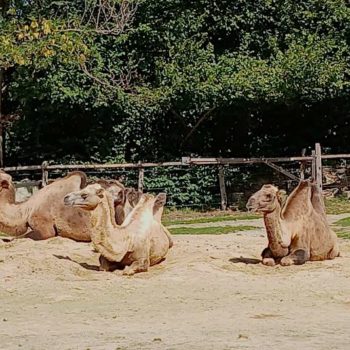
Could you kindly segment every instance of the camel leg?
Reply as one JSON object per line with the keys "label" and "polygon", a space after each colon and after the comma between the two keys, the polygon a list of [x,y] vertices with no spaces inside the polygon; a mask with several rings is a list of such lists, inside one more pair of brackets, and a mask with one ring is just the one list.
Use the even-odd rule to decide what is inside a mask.
{"label": "camel leg", "polygon": [[310,259],[310,257],[308,251],[303,249],[296,249],[288,255],[282,258],[280,262],[281,265],[284,266],[289,266],[295,264],[295,265],[299,265],[303,264]]}
{"label": "camel leg", "polygon": [[133,262],[130,266],[126,266],[123,272],[123,275],[127,275],[130,276],[135,274],[136,273],[140,272],[144,272],[148,271],[148,268],[150,264],[150,262],[148,258],[143,258]]}
{"label": "camel leg", "polygon": [[269,247],[268,247],[264,249],[261,254],[262,258],[262,264],[266,265],[267,266],[273,266],[277,263],[276,262]]}
{"label": "camel leg", "polygon": [[338,245],[336,244],[331,250],[328,254],[327,260],[328,259],[334,259],[335,257],[339,257],[340,255],[340,253]]}
{"label": "camel leg", "polygon": [[100,255],[99,260],[100,264],[99,269],[101,271],[110,271],[110,272],[118,269],[121,270],[124,268],[124,264],[123,266],[120,262],[116,262],[110,261],[104,257],[105,256]]}
{"label": "camel leg", "polygon": [[51,218],[43,216],[40,217],[36,215],[31,217],[28,223],[30,228],[32,231],[25,236],[34,240],[43,240],[57,236],[57,233]]}

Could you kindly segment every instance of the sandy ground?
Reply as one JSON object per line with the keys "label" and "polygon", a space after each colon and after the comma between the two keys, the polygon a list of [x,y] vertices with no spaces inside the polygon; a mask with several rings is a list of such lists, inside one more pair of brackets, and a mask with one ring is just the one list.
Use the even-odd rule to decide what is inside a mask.
{"label": "sandy ground", "polygon": [[174,236],[175,245],[164,262],[145,273],[130,277],[124,277],[117,274],[97,271],[98,260],[90,245],[59,238],[38,242],[22,239],[7,243],[0,242],[0,349],[92,349],[263,349],[350,349],[350,241],[341,240],[342,257],[330,261],[308,263],[302,266],[282,267],[266,267],[259,264],[259,254],[266,244],[265,232],[260,229],[224,235]]}

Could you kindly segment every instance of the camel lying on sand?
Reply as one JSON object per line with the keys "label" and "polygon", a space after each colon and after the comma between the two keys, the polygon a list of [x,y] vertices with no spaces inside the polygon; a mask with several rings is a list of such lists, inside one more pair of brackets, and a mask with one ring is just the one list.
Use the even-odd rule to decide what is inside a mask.
{"label": "camel lying on sand", "polygon": [[172,243],[169,239],[170,234],[160,222],[161,213],[165,204],[166,194],[160,194],[156,197],[149,194],[142,194],[138,203],[126,219],[122,225],[117,225],[114,219],[114,211],[113,200],[110,194],[99,184],[94,184],[88,186],[80,191],[74,192],[66,195],[64,201],[66,205],[80,208],[91,212],[91,219],[93,228],[92,241],[96,249],[105,258],[109,261],[116,263],[116,267],[121,269],[124,268],[123,274],[128,275],[132,275],[138,272],[147,271],[149,267],[158,263],[164,259]]}
{"label": "camel lying on sand", "polygon": [[70,238],[79,241],[90,241],[91,227],[89,214],[78,208],[73,211],[64,206],[63,199],[66,194],[82,188],[86,185],[86,175],[81,172],[72,172],[65,177],[57,180],[37,192],[26,201],[16,204],[15,201],[15,191],[11,176],[3,172],[0,172],[0,230],[8,235],[21,236],[28,232],[25,236],[37,240],[45,239],[56,236],[60,236]]}
{"label": "camel lying on sand", "polygon": [[[15,203],[15,189],[10,175],[0,170],[0,231],[13,236],[23,236],[37,240],[47,239],[56,236],[60,236],[73,239],[79,241],[91,241],[91,225],[89,213],[78,208],[71,210],[64,205],[63,199],[66,194],[82,188],[86,186],[86,175],[82,172],[72,172],[63,178],[51,181],[49,185],[41,189],[24,202],[19,203]],[[99,180],[113,197],[115,205],[123,215],[122,221],[124,218],[124,209],[125,203],[119,199],[125,196],[124,191],[126,190],[122,184],[114,180],[109,181]]]}
{"label": "camel lying on sand", "polygon": [[302,264],[309,260],[313,261],[318,260],[333,259],[339,255],[337,237],[328,224],[322,194],[316,185],[310,181],[301,181],[287,199],[283,207],[280,192],[277,187],[270,185],[265,185],[258,191],[250,197],[247,203],[247,208],[251,211],[263,213],[269,244],[262,252],[263,264],[273,266],[277,261],[282,265]]}

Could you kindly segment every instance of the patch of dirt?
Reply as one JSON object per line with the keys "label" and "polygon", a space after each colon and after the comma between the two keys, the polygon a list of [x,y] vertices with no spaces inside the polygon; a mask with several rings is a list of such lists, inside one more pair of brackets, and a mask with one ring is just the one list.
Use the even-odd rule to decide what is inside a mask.
{"label": "patch of dirt", "polygon": [[118,274],[98,271],[98,255],[92,251],[90,244],[76,242],[60,238],[37,242],[26,239],[21,239],[6,243],[0,241],[0,349],[83,349],[242,349],[348,349],[350,341],[350,241],[340,240],[342,256],[332,261],[308,263],[302,266],[280,267],[265,267],[259,263],[261,250],[266,246],[266,238],[262,230],[220,235],[174,235],[175,245],[164,262],[151,268],[149,272],[127,277]]}

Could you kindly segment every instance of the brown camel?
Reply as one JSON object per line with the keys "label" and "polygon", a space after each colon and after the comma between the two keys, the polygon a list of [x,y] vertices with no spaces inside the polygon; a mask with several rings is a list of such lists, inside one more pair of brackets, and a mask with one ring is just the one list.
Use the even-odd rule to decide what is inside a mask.
{"label": "brown camel", "polygon": [[[43,188],[23,203],[15,203],[15,189],[10,175],[0,170],[0,231],[13,236],[23,236],[37,240],[49,238],[57,235],[73,239],[79,241],[90,241],[91,230],[91,226],[89,214],[79,209],[69,210],[63,203],[63,199],[65,195],[73,190],[77,190],[86,186],[86,175],[81,172],[74,172],[61,179],[50,181],[49,185]],[[99,180],[111,194],[114,200],[116,207],[124,214],[123,207],[125,204],[120,199],[124,194],[125,188],[121,183],[115,180],[109,181]],[[121,189],[124,189],[121,195]]]}
{"label": "brown camel", "polygon": [[126,219],[122,225],[116,225],[114,218],[114,211],[113,200],[110,194],[98,184],[94,184],[88,186],[81,191],[73,192],[67,195],[64,200],[66,205],[81,208],[92,213],[91,217],[93,229],[92,240],[96,248],[107,261],[115,262],[118,268],[124,268],[123,274],[128,275],[132,275],[138,272],[147,271],[149,267],[158,263],[164,259],[170,247],[171,243],[168,237],[168,233],[160,222],[159,219],[158,211],[163,209],[166,198],[166,194],[160,194],[156,197],[149,194],[143,194],[138,203]]}
{"label": "brown camel", "polygon": [[17,236],[23,235],[36,240],[41,240],[56,236],[60,236],[70,238],[79,241],[90,241],[91,226],[89,214],[78,208],[73,211],[64,206],[63,199],[67,193],[83,188],[86,184],[86,175],[81,172],[72,172],[65,177],[55,181],[37,192],[25,202],[16,204],[14,198],[14,188],[11,176],[1,171],[0,176],[0,230],[7,234]]}
{"label": "brown camel", "polygon": [[309,260],[313,261],[318,260],[333,259],[339,255],[339,251],[336,234],[331,229],[327,221],[325,209],[322,194],[316,185],[310,181],[301,181],[299,184],[289,196],[285,204],[282,209],[282,204],[280,192],[277,187],[270,185],[265,185],[257,192],[250,197],[247,203],[247,208],[251,211],[263,213],[269,244],[262,252],[263,264],[273,266],[277,261],[282,265],[302,264]]}

